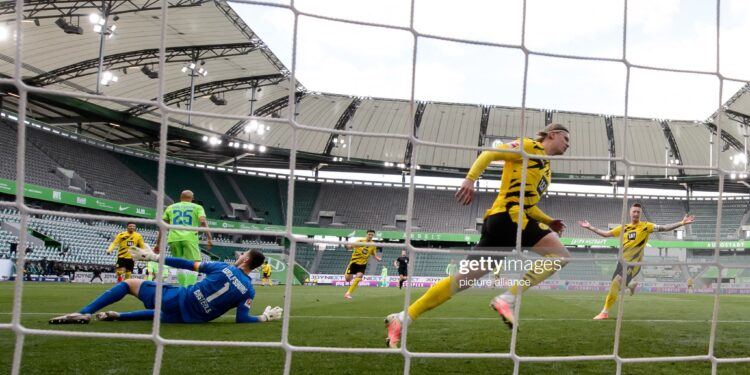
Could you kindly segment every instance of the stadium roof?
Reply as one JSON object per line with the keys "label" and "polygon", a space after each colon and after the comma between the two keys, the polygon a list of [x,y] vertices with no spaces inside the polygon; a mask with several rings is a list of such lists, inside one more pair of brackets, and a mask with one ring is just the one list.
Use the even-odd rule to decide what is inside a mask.
{"label": "stadium roof", "polygon": [[[311,92],[298,83],[295,88],[296,113],[291,114],[288,107],[291,86],[289,71],[225,1],[170,0],[165,21],[158,1],[54,1],[26,0],[24,10],[21,77],[28,86],[48,88],[56,92],[30,92],[28,115],[42,122],[79,131],[113,143],[152,150],[156,150],[162,110],[143,101],[157,99],[162,77],[164,105],[180,112],[168,112],[170,156],[211,163],[231,163],[237,166],[286,168],[293,139],[291,126],[282,122],[267,122],[248,134],[244,130],[251,112],[260,117],[284,119],[293,116],[297,122],[322,129],[352,130],[357,132],[407,135],[414,132],[421,140],[472,147],[484,146],[518,137],[524,115],[527,137],[551,121],[569,126],[573,136],[569,156],[626,157],[637,164],[675,162],[673,169],[628,166],[618,162],[583,160],[556,161],[554,171],[562,178],[608,184],[627,171],[639,177],[632,184],[643,186],[674,186],[683,181],[700,190],[716,190],[718,178],[705,176],[707,171],[677,168],[682,165],[707,166],[718,148],[723,168],[740,170],[735,157],[745,149],[747,126],[750,122],[750,85],[745,86],[705,122],[629,118],[627,122],[618,117],[547,110],[518,108],[444,103],[411,102],[400,100],[355,97]],[[297,167],[310,169],[325,165],[329,170],[396,169],[401,162],[407,165],[413,153],[422,173],[463,174],[477,155],[475,151],[431,146],[412,147],[406,139],[340,135],[302,130],[297,138]],[[0,75],[13,78],[17,32],[11,30],[9,40],[0,41],[0,59],[8,63],[0,65]],[[15,28],[15,2],[0,3],[0,27]],[[17,111],[16,87],[5,82],[0,95],[4,109]],[[112,37],[101,38],[90,19],[91,14],[103,15],[108,14],[105,30],[116,24]],[[99,83],[100,40],[102,69],[118,76],[117,82]],[[166,22],[164,68],[158,70],[162,22]],[[745,192],[750,185],[729,181],[726,190]],[[719,120],[723,130],[720,142],[709,143]],[[245,145],[268,146],[267,154],[248,149]],[[203,140],[212,137],[223,140],[221,145],[212,145]],[[199,113],[187,116],[193,82],[192,110]],[[54,95],[62,93],[94,95],[82,97]],[[196,62],[192,75],[182,69]],[[202,114],[231,116],[235,118],[221,118]],[[208,75],[197,73],[203,67]]]}

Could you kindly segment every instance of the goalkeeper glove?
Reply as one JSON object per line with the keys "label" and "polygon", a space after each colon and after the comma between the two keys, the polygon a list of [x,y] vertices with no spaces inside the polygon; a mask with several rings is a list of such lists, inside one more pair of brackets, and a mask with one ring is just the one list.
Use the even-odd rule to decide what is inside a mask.
{"label": "goalkeeper glove", "polygon": [[137,247],[133,246],[128,248],[130,254],[135,260],[146,261],[158,261],[159,257],[158,255],[152,252],[150,247],[145,243],[145,249],[141,249]]}
{"label": "goalkeeper glove", "polygon": [[266,306],[266,307],[263,312],[260,316],[260,319],[265,322],[269,321],[280,320],[283,312],[282,308],[277,306],[272,308],[271,306]]}

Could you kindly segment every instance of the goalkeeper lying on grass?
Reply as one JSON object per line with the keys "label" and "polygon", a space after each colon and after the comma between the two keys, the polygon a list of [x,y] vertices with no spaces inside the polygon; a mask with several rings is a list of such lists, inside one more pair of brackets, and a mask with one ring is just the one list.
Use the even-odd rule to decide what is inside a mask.
{"label": "goalkeeper lying on grass", "polygon": [[[236,307],[236,323],[264,322],[281,319],[282,310],[280,307],[267,307],[261,315],[253,316],[249,314],[255,292],[248,274],[263,263],[265,256],[258,250],[249,250],[240,256],[234,266],[218,262],[201,263],[167,256],[164,263],[172,267],[196,271],[207,274],[202,281],[192,286],[182,287],[162,285],[162,298],[161,321],[165,323],[201,323],[213,320]],[[87,324],[91,319],[91,315],[130,294],[142,301],[146,310],[127,312],[104,311],[96,314],[96,319],[105,321],[122,320],[151,320],[154,316],[156,289],[156,282],[137,279],[129,279],[115,285],[78,312],[56,317],[50,320],[49,324]],[[133,247],[129,249],[135,260],[158,261],[158,256],[146,245],[146,250]]]}

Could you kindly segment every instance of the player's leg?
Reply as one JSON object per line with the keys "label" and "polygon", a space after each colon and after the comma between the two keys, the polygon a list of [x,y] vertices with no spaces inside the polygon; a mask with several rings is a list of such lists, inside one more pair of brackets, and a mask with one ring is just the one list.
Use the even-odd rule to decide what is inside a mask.
{"label": "player's leg", "polygon": [[615,272],[613,273],[612,280],[610,287],[608,291],[602,311],[598,315],[594,317],[594,320],[604,320],[608,318],[608,314],[610,309],[616,301],[622,284],[622,264],[618,262]]}
{"label": "player's leg", "polygon": [[137,296],[137,291],[143,281],[136,279],[131,279],[117,284],[103,293],[93,301],[78,312],[56,317],[49,321],[50,324],[68,324],[72,323],[85,324],[89,322],[92,314],[105,307],[119,301],[128,294],[132,294]]}
{"label": "player's leg", "polygon": [[628,269],[626,284],[625,284],[628,289],[631,296],[634,295],[636,289],[638,285],[638,284],[634,279],[638,274],[640,272],[641,266],[629,266]]}
{"label": "player's leg", "polygon": [[[358,270],[345,295],[345,296],[349,296],[346,298],[351,298],[352,293],[353,293],[356,289],[363,276],[363,271]],[[363,267],[359,267],[357,268],[361,268]]]}
{"label": "player's leg", "polygon": [[108,311],[104,312],[100,312],[96,314],[96,319],[100,321],[117,321],[115,320],[124,321],[149,320],[153,320],[154,314],[154,310],[138,310],[140,311],[124,312]]}
{"label": "player's leg", "polygon": [[[347,282],[351,282],[356,272],[353,268],[356,268],[353,262],[350,262],[347,266],[344,276],[345,281]],[[344,298],[346,299],[350,299],[351,297],[347,288],[347,292],[345,292]]]}
{"label": "player's leg", "polygon": [[133,259],[132,258],[130,259],[124,259],[125,266],[124,269],[125,269],[124,276],[124,280],[127,280],[131,278],[135,263]]}
{"label": "player's leg", "polygon": [[[190,241],[177,241],[170,243],[170,251],[176,251],[182,259],[200,261],[200,251],[197,244]],[[178,284],[183,287],[193,285],[197,280],[197,275],[195,272],[187,270],[179,269],[177,273]]]}
{"label": "player's leg", "polygon": [[116,265],[116,275],[117,279],[116,282],[118,283],[124,280],[125,266],[120,264],[121,259],[118,259],[118,261]]}
{"label": "player's leg", "polygon": [[[522,233],[522,246],[532,246],[532,250],[547,259],[535,261],[533,269],[526,271],[521,281],[521,291],[525,291],[547,279],[560,269],[566,265],[570,254],[560,240],[557,234],[553,232],[545,225],[540,223],[533,219],[529,219]],[[505,323],[511,328],[515,321],[513,311],[516,298],[519,292],[518,284],[514,284],[511,288],[491,301],[490,306],[499,313]],[[516,225],[506,225],[512,229]]]}
{"label": "player's leg", "polygon": [[[451,298],[454,294],[470,287],[490,271],[482,268],[472,270],[467,268],[462,270],[456,275],[445,278],[433,285],[418,299],[411,304],[407,310],[388,315],[385,320],[388,334],[386,341],[387,346],[394,348],[399,346],[401,334],[401,325],[416,319],[426,312],[442,304]],[[474,249],[498,248],[515,242],[515,232],[508,232],[507,237],[503,230],[509,220],[506,212],[487,217],[483,226],[480,240]],[[468,256],[472,258],[479,259],[481,256]]]}

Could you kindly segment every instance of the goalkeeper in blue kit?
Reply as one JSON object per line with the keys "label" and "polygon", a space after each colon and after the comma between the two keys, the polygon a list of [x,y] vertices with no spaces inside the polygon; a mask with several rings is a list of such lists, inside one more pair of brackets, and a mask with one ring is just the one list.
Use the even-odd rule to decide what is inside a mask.
{"label": "goalkeeper in blue kit", "polygon": [[[165,264],[172,267],[205,273],[205,278],[199,283],[186,287],[162,285],[162,298],[161,321],[165,323],[201,323],[214,320],[236,306],[236,323],[250,323],[271,321],[280,319],[283,310],[279,307],[267,307],[261,315],[255,316],[249,315],[255,292],[248,274],[263,263],[265,257],[259,250],[249,250],[241,255],[234,265],[217,262],[202,263],[178,258],[166,257]],[[123,320],[151,320],[154,316],[156,289],[156,282],[137,279],[128,279],[112,287],[78,312],[64,315],[50,319],[49,324],[87,324],[96,312],[95,319],[104,321]],[[146,310],[128,312],[98,311],[124,298],[128,293],[142,301]],[[135,260],[158,261],[158,257],[146,244],[146,250],[133,247],[129,250]]]}

